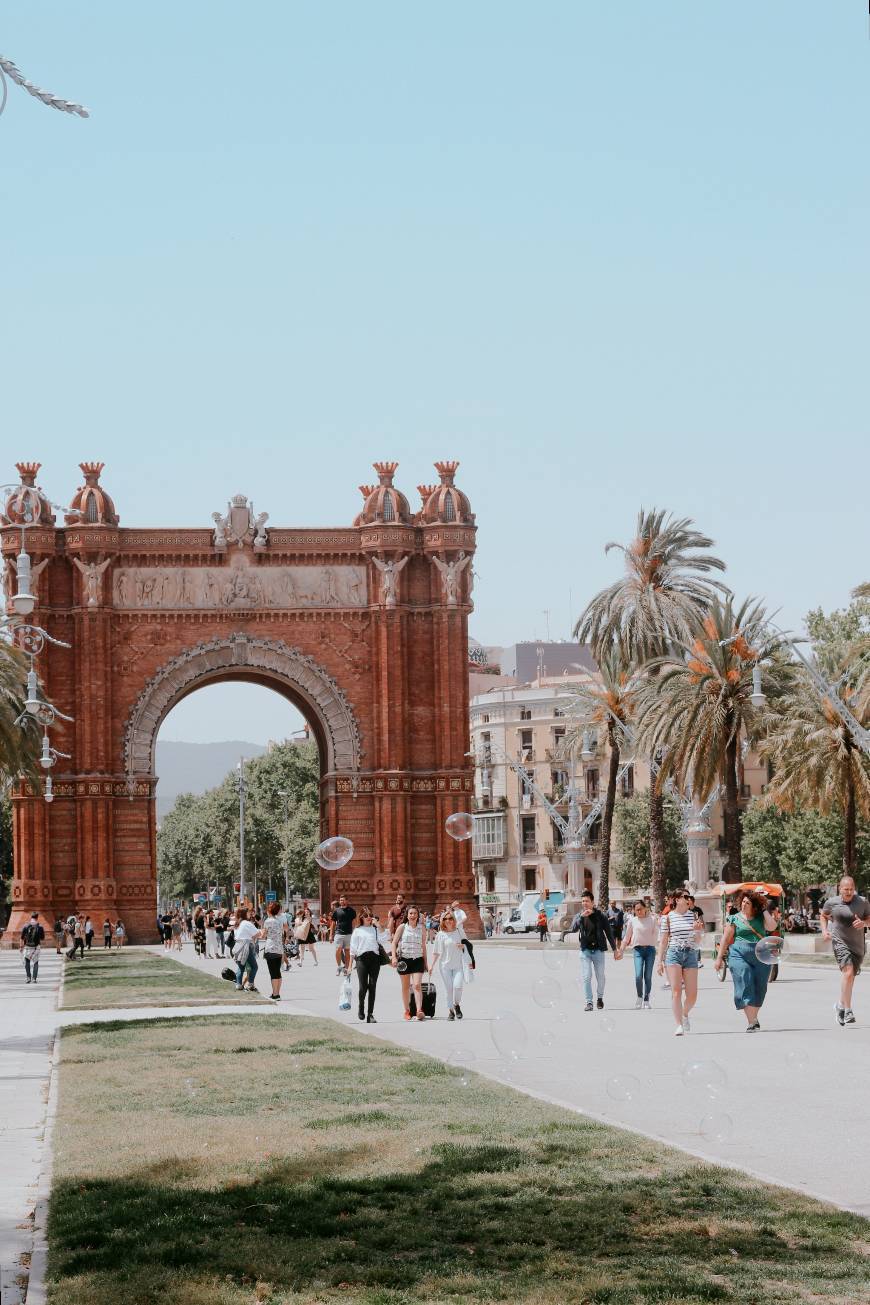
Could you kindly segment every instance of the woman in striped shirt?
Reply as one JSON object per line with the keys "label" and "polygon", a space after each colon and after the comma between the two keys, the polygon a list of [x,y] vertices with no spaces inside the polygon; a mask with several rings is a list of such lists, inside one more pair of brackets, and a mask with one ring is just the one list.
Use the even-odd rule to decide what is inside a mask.
{"label": "woman in striped shirt", "polygon": [[702,929],[693,911],[690,894],[684,891],[677,895],[675,906],[661,920],[660,931],[658,972],[663,975],[666,967],[671,990],[672,1007],[676,1023],[675,1037],[690,1032],[689,1015],[697,1000],[699,953]]}

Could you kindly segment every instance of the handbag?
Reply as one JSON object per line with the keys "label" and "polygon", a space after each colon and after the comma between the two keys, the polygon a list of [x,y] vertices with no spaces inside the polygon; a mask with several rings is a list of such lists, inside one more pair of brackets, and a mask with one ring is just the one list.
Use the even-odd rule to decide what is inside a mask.
{"label": "handbag", "polygon": [[294,936],[298,941],[303,942],[307,940],[309,931],[309,924],[302,924],[304,925],[296,926],[293,931]]}
{"label": "handbag", "polygon": [[378,955],[380,964],[381,966],[390,964],[392,962],[383,945],[379,943]]}

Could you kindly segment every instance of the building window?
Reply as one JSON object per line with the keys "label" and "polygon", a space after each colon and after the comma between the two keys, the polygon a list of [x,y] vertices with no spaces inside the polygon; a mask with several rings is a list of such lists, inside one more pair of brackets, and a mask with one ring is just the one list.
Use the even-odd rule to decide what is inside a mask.
{"label": "building window", "polygon": [[602,821],[599,814],[592,823],[588,833],[588,837],[590,845],[595,845],[600,844]]}
{"label": "building window", "polygon": [[482,723],[486,724],[490,723],[490,716],[487,712],[482,715]]}
{"label": "building window", "polygon": [[530,708],[521,708],[520,713],[520,720],[532,720],[532,712]]}
{"label": "building window", "polygon": [[524,729],[520,731],[520,747],[523,751],[532,749],[533,743],[533,731],[530,729]]}
{"label": "building window", "polygon": [[536,816],[521,816],[521,848],[522,854],[536,854]]}
{"label": "building window", "polygon": [[597,800],[599,796],[599,772],[597,768],[586,769],[585,778],[587,799],[593,801]]}
{"label": "building window", "polygon": [[554,744],[559,745],[564,741],[566,731],[564,726],[559,727],[553,727],[553,734]]}
{"label": "building window", "polygon": [[554,709],[554,717],[564,717],[565,711],[557,706]]}
{"label": "building window", "polygon": [[555,850],[564,846],[564,837],[560,828],[553,821],[552,823],[553,845]]}
{"label": "building window", "polygon": [[392,496],[388,493],[384,496],[383,505],[383,518],[384,522],[394,521],[395,517]]}
{"label": "building window", "polygon": [[488,894],[495,894],[495,872],[492,868],[485,871],[485,892]]}
{"label": "building window", "polygon": [[448,490],[444,498],[444,507],[445,511],[444,518],[445,522],[454,522],[456,519],[455,506],[452,492]]}
{"label": "building window", "polygon": [[536,890],[537,886],[537,871],[535,866],[523,866],[524,882],[524,890],[528,892],[532,892]]}
{"label": "building window", "polygon": [[623,775],[621,781],[621,792],[624,797],[631,797],[634,793],[634,777],[633,766],[629,766]]}

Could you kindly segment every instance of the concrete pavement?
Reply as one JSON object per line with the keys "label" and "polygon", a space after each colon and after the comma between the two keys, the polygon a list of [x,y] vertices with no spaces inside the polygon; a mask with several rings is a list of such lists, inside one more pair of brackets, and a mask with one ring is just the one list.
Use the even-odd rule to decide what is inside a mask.
{"label": "concrete pavement", "polygon": [[[835,970],[783,962],[761,1014],[762,1032],[746,1034],[744,1017],[734,1009],[730,979],[721,985],[706,957],[690,1036],[674,1037],[669,997],[655,977],[652,1012],[634,1010],[633,960],[607,961],[606,1010],[586,1014],[576,982],[579,965],[577,950],[556,946],[547,949],[478,943],[476,980],[466,991],[463,1023],[448,1023],[443,992],[439,987],[437,1018],[424,1024],[403,1021],[398,976],[384,969],[379,983],[375,1025],[359,1024],[354,1011],[337,1011],[338,980],[331,947],[318,945],[319,969],[306,962],[285,975],[280,1011],[336,1019],[365,1035],[416,1048],[445,1060],[457,1050],[470,1057],[473,1070],[606,1122],[635,1130],[715,1162],[722,1163],[870,1216],[870,1135],[863,1127],[870,1034],[870,975],[856,981],[857,1025],[839,1028],[832,1009],[839,979]],[[492,1039],[493,1016],[509,1011],[520,1023],[506,1060]],[[227,961],[202,961],[188,945],[175,959],[217,973]],[[848,1129],[848,1156],[832,1142],[833,1130]],[[261,992],[269,992],[268,976],[262,962],[256,981]]]}

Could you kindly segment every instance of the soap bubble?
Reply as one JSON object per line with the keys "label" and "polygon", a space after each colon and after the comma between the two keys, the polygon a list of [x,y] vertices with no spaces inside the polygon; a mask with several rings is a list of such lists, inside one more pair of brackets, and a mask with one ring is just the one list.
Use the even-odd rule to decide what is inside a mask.
{"label": "soap bubble", "polygon": [[510,1061],[518,1061],[527,1043],[527,1032],[525,1026],[513,1012],[500,1011],[491,1019],[490,1030],[493,1043],[501,1056]]}
{"label": "soap bubble", "polygon": [[785,1059],[787,1065],[789,1069],[799,1071],[805,1070],[809,1062],[808,1054],[803,1049],[794,1049],[787,1053]]}
{"label": "soap bubble", "polygon": [[728,1082],[727,1073],[717,1061],[692,1061],[685,1064],[682,1071],[682,1078],[685,1086],[690,1089],[697,1089],[703,1091],[712,1099],[720,1096],[727,1086]]}
{"label": "soap bubble", "polygon": [[568,959],[567,954],[563,948],[558,944],[549,943],[544,945],[541,954],[544,965],[553,972],[559,972],[563,970]]}
{"label": "soap bubble", "polygon": [[540,978],[534,982],[532,990],[532,998],[536,1005],[544,1009],[552,1009],[562,997],[562,989],[556,980],[549,978]]}
{"label": "soap bubble", "polygon": [[609,1079],[606,1086],[607,1094],[614,1100],[622,1102],[628,1102],[637,1098],[641,1092],[641,1081],[633,1075],[619,1075]]}
{"label": "soap bubble", "polygon": [[328,870],[335,870],[340,869],[350,861],[354,854],[354,845],[350,839],[340,836],[333,836],[320,843],[314,853],[314,859],[321,868]]}
{"label": "soap bubble", "polygon": [[545,1031],[540,1036],[539,1041],[541,1045],[546,1048],[552,1048],[556,1043],[556,1035],[551,1031]]}
{"label": "soap bubble", "polygon": [[561,1011],[556,1014],[556,1022],[563,1025],[568,1023],[568,1015],[566,1011]]}
{"label": "soap bubble", "polygon": [[602,1016],[599,1022],[599,1031],[606,1034],[614,1033],[616,1027],[615,1022],[610,1018],[606,1016]]}
{"label": "soap bubble", "polygon": [[445,829],[448,835],[456,841],[464,841],[472,837],[473,831],[473,816],[467,812],[456,812],[447,817],[445,824]]}
{"label": "soap bubble", "polygon": [[724,1144],[731,1140],[734,1130],[734,1121],[730,1115],[717,1113],[705,1116],[701,1121],[699,1127],[700,1133],[707,1141],[720,1144]]}
{"label": "soap bubble", "polygon": [[783,939],[778,936],[770,936],[759,940],[755,946],[755,954],[757,959],[765,965],[772,966],[779,963],[783,949]]}
{"label": "soap bubble", "polygon": [[465,1087],[470,1086],[470,1070],[476,1060],[475,1054],[471,1049],[457,1048],[447,1057],[446,1062],[450,1070],[456,1073],[460,1086]]}

